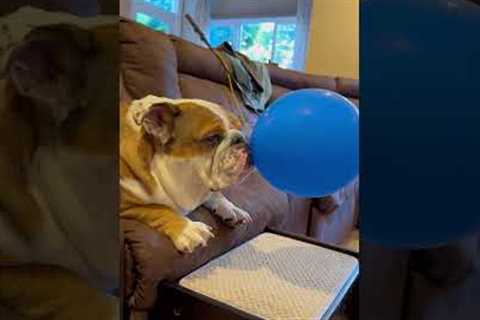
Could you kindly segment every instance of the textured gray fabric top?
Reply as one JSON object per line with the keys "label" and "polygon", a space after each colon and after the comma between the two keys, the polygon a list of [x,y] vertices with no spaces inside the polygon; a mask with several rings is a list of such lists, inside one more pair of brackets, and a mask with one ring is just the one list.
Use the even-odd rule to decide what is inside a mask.
{"label": "textured gray fabric top", "polygon": [[286,320],[328,319],[334,309],[358,274],[358,260],[348,255],[300,241],[270,233],[264,233],[249,241],[207,264],[181,279],[179,285],[251,314],[265,319]]}

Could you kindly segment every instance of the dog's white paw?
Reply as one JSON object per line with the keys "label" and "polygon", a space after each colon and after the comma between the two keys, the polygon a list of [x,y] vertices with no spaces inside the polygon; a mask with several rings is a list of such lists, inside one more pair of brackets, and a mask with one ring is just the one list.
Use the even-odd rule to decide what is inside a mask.
{"label": "dog's white paw", "polygon": [[251,223],[253,220],[248,212],[230,203],[225,203],[218,206],[215,210],[215,214],[219,216],[223,221],[226,224],[230,226],[236,226],[240,224],[244,224]]}
{"label": "dog's white paw", "polygon": [[208,240],[214,237],[211,227],[201,222],[192,221],[188,221],[187,225],[183,229],[179,234],[172,238],[174,245],[178,251],[185,253],[191,253],[199,246],[206,246]]}

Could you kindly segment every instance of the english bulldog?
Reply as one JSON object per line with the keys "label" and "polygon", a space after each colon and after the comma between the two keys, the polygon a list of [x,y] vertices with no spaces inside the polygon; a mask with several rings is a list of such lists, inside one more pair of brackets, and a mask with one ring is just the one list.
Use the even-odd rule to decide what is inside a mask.
{"label": "english bulldog", "polygon": [[241,126],[238,118],[217,104],[197,99],[171,99],[150,95],[122,107],[120,113],[120,183],[121,189],[120,216],[141,221],[169,237],[177,250],[183,253],[190,253],[199,246],[205,246],[210,238],[214,237],[211,227],[201,222],[192,221],[185,215],[202,205],[219,217],[230,226],[252,222],[249,214],[229,201],[220,191],[225,188],[245,178],[251,170],[247,142],[240,130]]}
{"label": "english bulldog", "polygon": [[117,287],[119,275],[118,223],[116,181],[118,118],[117,85],[118,29],[114,19],[89,28],[59,22],[68,22],[72,16],[36,11],[44,21],[34,21],[30,27],[25,26],[21,34],[9,27],[19,23],[29,24],[28,15],[33,12],[19,10],[12,19],[0,18],[1,30],[9,35],[1,61],[4,62],[0,90],[0,304],[14,314],[27,318],[70,319],[114,319],[118,317],[118,302],[113,296],[103,294]]}

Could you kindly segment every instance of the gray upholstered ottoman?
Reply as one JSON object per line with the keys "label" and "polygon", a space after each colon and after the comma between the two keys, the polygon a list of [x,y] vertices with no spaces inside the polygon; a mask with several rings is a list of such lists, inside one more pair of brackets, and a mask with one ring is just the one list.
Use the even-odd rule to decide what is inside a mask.
{"label": "gray upholstered ottoman", "polygon": [[[226,306],[237,316],[228,317],[223,315],[223,319],[253,319],[290,320],[329,319],[359,274],[359,265],[356,257],[337,250],[274,233],[266,232],[206,264],[180,280],[176,286],[183,292],[203,299],[207,303],[213,305]],[[196,318],[202,319],[201,315],[196,312]],[[205,315],[204,319],[212,318]]]}

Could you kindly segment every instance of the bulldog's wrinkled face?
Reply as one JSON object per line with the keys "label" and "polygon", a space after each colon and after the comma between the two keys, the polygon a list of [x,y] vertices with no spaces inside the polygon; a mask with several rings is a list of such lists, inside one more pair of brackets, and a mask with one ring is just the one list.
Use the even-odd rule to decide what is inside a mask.
{"label": "bulldog's wrinkled face", "polygon": [[144,130],[151,138],[155,146],[156,153],[166,157],[171,161],[177,161],[183,164],[187,163],[200,178],[205,186],[212,191],[220,190],[237,182],[247,175],[250,171],[250,162],[247,142],[244,136],[240,131],[242,125],[237,117],[217,105],[211,104],[206,105],[189,102],[174,105],[167,103],[153,105],[145,115],[142,122]]}

